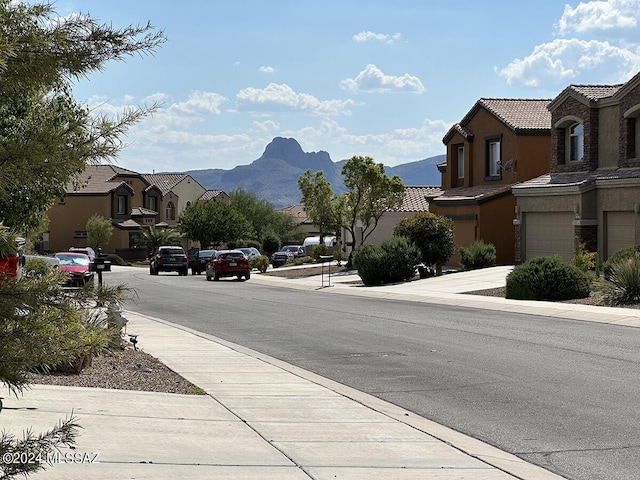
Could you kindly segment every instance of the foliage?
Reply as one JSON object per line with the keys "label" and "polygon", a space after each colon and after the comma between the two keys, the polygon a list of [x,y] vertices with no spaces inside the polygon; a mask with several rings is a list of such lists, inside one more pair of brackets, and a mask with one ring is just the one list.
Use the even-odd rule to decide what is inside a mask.
{"label": "foliage", "polygon": [[205,248],[211,245],[217,248],[228,242],[235,242],[242,237],[253,237],[252,228],[247,219],[228,203],[209,200],[197,201],[186,207],[178,219],[179,230],[189,238],[200,243],[201,247]]}
{"label": "foliage", "polygon": [[264,199],[259,198],[255,193],[249,192],[242,188],[238,188],[229,192],[230,200],[230,205],[248,221],[251,226],[250,230],[252,233],[251,239],[258,240],[262,239],[266,232],[273,227],[273,223],[276,222],[276,213],[273,204]]}
{"label": "foliage", "polygon": [[27,278],[40,277],[45,275],[53,270],[53,266],[45,260],[40,258],[31,258],[26,261],[23,267],[23,275]]}
{"label": "foliage", "polygon": [[267,232],[263,238],[261,251],[263,251],[268,258],[271,254],[279,250],[280,246],[280,238],[276,234],[272,232]]}
{"label": "foliage", "polygon": [[149,256],[158,249],[157,248],[163,245],[180,245],[182,239],[179,233],[173,229],[159,228],[152,224],[148,229],[146,228],[141,231],[136,238],[135,242],[138,247],[142,247],[147,249]]}
{"label": "foliage", "polygon": [[312,250],[312,255],[311,255],[316,261],[321,257],[319,256],[324,256],[328,255],[328,247],[324,244],[320,244],[318,245],[313,247]]}
{"label": "foliage", "polygon": [[463,270],[469,270],[480,269],[495,266],[496,264],[496,249],[493,244],[484,242],[480,240],[467,247],[460,247],[459,251],[460,253],[461,259],[460,263]]}
{"label": "foliage", "polygon": [[5,257],[10,255],[14,255],[18,253],[18,248],[17,239],[18,235],[0,222],[0,257]]}
{"label": "foliage", "polygon": [[287,264],[292,264],[297,266],[305,264],[314,263],[315,261],[314,257],[308,256],[303,256],[305,257],[300,257],[296,258],[291,261],[287,261]]}
{"label": "foliage", "polygon": [[609,305],[619,305],[640,303],[640,251],[609,265],[609,272],[605,280],[601,283],[601,288],[605,302]]}
{"label": "foliage", "polygon": [[402,236],[407,238],[417,246],[421,253],[421,261],[426,265],[435,265],[437,274],[440,275],[442,270],[442,265],[454,254],[454,242],[453,238],[454,224],[450,218],[428,212],[419,212],[411,216],[403,218],[394,226],[393,234],[397,236]]}
{"label": "foliage", "polygon": [[254,268],[258,270],[262,273],[266,272],[270,263],[270,261],[268,257],[264,255],[260,255],[250,259],[250,264],[251,268]]}
{"label": "foliage", "polygon": [[129,127],[154,110],[155,106],[128,110],[116,118],[93,116],[90,110],[72,97],[72,81],[101,70],[110,60],[122,60],[131,55],[150,53],[166,40],[162,32],[155,32],[150,24],[117,30],[108,24],[102,25],[87,15],[58,17],[51,4],[37,5],[1,0],[0,17],[3,34],[0,50],[0,202],[0,221],[10,228],[26,233],[38,227],[40,220],[54,199],[64,196],[66,185],[75,181],[87,164],[115,158],[124,144],[120,139]]}
{"label": "foliage", "polygon": [[94,214],[87,221],[86,228],[88,236],[87,239],[87,243],[97,252],[102,248],[107,246],[113,233],[114,228],[110,220],[100,215]]}
{"label": "foliage", "polygon": [[353,265],[358,270],[358,274],[365,285],[377,285],[405,281],[415,277],[416,266],[420,261],[420,251],[414,244],[404,237],[393,236],[376,245],[364,244],[357,248],[353,257]]}
{"label": "foliage", "polygon": [[333,253],[333,258],[338,264],[338,266],[340,266],[343,259],[343,254],[341,250],[340,249],[336,249]]}
{"label": "foliage", "polygon": [[582,271],[587,272],[596,268],[597,253],[587,251],[585,243],[580,242],[578,237],[574,237],[574,251],[573,264]]}
{"label": "foliage", "polygon": [[[344,214],[344,227],[350,235],[354,250],[358,247],[360,239],[355,230],[362,227],[362,243],[373,233],[383,214],[387,211],[399,207],[404,200],[406,189],[400,177],[396,175],[390,178],[385,174],[384,165],[380,163],[376,164],[372,158],[368,157],[354,156],[343,165],[342,172],[347,193],[339,197],[337,209]],[[353,249],[347,264],[351,264]]]}
{"label": "foliage", "polygon": [[299,222],[291,215],[285,212],[277,211],[271,221],[272,223],[269,231],[276,235],[281,241],[294,244],[302,243],[306,235]]}
{"label": "foliage", "polygon": [[636,256],[640,251],[640,243],[633,246],[625,249],[623,249],[618,251],[609,258],[603,265],[603,270],[605,278],[609,279],[607,278],[611,275],[613,265],[619,263],[623,260]]}
{"label": "foliage", "polygon": [[322,171],[317,171],[314,173],[310,170],[306,170],[304,174],[298,178],[298,186],[302,194],[301,201],[310,220],[313,224],[319,228],[321,242],[325,234],[340,232],[342,221],[341,203],[337,198]]}
{"label": "foliage", "polygon": [[530,259],[514,268],[507,277],[505,290],[506,298],[519,299],[548,300],[564,300],[588,297],[590,293],[591,281],[590,277],[574,265],[557,256],[551,257],[538,257]]}
{"label": "foliage", "polygon": [[107,260],[111,262],[112,265],[125,266],[130,265],[130,262],[125,261],[123,258],[116,254],[107,254]]}

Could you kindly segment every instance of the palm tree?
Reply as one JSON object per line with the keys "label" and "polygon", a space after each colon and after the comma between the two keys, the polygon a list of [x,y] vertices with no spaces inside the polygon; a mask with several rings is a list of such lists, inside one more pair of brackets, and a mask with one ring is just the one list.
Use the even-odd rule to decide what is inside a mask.
{"label": "palm tree", "polygon": [[148,251],[148,255],[152,254],[157,248],[163,245],[181,245],[181,235],[176,230],[172,229],[157,228],[153,225],[147,229],[144,229],[138,236],[136,242],[137,246],[142,247],[146,247]]}

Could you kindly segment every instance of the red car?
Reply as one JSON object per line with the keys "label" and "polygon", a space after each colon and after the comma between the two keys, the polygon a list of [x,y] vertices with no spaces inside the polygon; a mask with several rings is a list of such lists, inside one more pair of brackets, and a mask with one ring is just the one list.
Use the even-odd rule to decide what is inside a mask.
{"label": "red car", "polygon": [[210,261],[207,265],[206,272],[206,279],[210,281],[213,278],[216,282],[222,277],[236,276],[239,281],[243,278],[249,281],[251,269],[249,261],[245,255],[241,250],[221,250],[216,253],[215,258]]}
{"label": "red car", "polygon": [[60,264],[59,268],[60,270],[69,274],[69,280],[64,284],[67,286],[82,286],[87,283],[93,281],[94,277],[94,273],[90,269],[91,260],[89,256],[83,253],[69,252],[59,252],[54,256],[59,260]]}

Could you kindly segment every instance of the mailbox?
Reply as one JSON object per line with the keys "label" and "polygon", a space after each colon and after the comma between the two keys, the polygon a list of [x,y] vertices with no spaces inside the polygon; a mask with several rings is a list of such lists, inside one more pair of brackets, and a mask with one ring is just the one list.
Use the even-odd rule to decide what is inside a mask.
{"label": "mailbox", "polygon": [[96,272],[111,271],[111,261],[107,260],[105,256],[97,256],[94,260],[90,265],[90,270]]}

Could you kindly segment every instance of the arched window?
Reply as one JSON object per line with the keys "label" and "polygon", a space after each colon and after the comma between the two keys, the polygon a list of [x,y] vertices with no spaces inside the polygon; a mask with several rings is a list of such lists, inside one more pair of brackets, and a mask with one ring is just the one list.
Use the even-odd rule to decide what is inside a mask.
{"label": "arched window", "polygon": [[170,201],[167,205],[166,208],[166,219],[169,220],[175,220],[175,208],[174,203]]}
{"label": "arched window", "polygon": [[580,123],[574,123],[569,129],[570,158],[570,162],[583,161],[584,159],[584,126]]}

